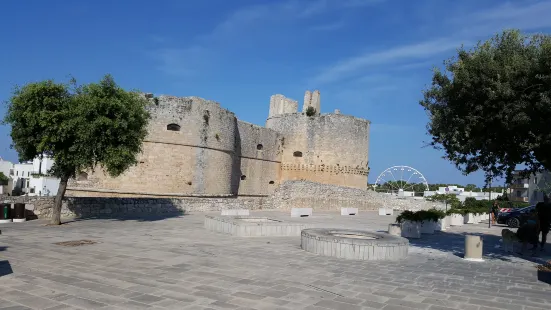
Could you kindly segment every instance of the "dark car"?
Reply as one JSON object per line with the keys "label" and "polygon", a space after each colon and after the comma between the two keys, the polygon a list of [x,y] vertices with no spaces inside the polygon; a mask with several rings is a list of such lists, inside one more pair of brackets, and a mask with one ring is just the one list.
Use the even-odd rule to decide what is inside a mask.
{"label": "dark car", "polygon": [[535,209],[535,205],[529,207],[514,209],[509,212],[501,212],[498,214],[497,221],[498,224],[505,224],[512,228],[517,228],[521,226],[526,220],[528,215],[531,211]]}

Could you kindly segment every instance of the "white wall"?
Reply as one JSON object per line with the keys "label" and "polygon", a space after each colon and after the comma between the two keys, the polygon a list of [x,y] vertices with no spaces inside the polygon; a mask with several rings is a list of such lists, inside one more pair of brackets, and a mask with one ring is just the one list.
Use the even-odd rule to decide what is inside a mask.
{"label": "white wall", "polygon": [[29,187],[34,189],[34,191],[29,191],[28,196],[56,196],[58,189],[60,180],[57,178],[45,176],[40,176],[42,177],[31,178]]}
{"label": "white wall", "polygon": [[53,166],[54,160],[51,158],[45,156],[41,159],[37,157],[33,161],[33,169],[34,173],[41,174],[48,174],[48,172],[51,168]]}
{"label": "white wall", "polygon": [[2,172],[5,176],[9,177],[10,173],[10,170],[13,169],[13,163],[8,161],[6,161],[2,159],[0,159],[0,172]]}
{"label": "white wall", "polygon": [[33,173],[33,165],[31,161],[26,163],[22,163],[14,164],[14,174],[12,175],[13,181],[13,189],[20,189],[24,193],[28,192],[27,181],[30,183],[31,174]]}

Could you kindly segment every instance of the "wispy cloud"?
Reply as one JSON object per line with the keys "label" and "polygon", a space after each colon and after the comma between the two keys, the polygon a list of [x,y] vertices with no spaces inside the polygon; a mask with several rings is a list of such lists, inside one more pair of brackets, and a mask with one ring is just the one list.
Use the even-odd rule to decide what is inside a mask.
{"label": "wispy cloud", "polygon": [[[168,74],[187,76],[191,74],[203,63],[212,63],[215,59],[216,51],[212,46],[227,43],[236,43],[232,40],[238,37],[242,38],[252,29],[257,29],[263,25],[289,23],[303,21],[325,14],[335,13],[335,11],[350,10],[377,4],[388,0],[289,0],[285,1],[274,1],[267,4],[261,4],[243,7],[232,12],[209,32],[197,37],[192,44],[184,47],[180,46],[163,47],[153,51],[154,57],[159,64],[157,68]],[[335,22],[327,24],[315,25],[307,29],[323,31],[335,30],[344,26],[344,22]]]}
{"label": "wispy cloud", "polygon": [[415,60],[426,59],[427,57],[437,55],[457,48],[460,42],[456,40],[444,39],[438,39],[419,43],[395,47],[387,50],[366,53],[350,58],[344,60],[332,66],[325,69],[310,82],[314,84],[321,84],[333,82],[365,72],[366,68],[376,65],[381,65],[396,62],[402,60]]}
{"label": "wispy cloud", "polygon": [[[472,23],[476,25],[470,29],[482,28],[493,32],[497,29],[504,28],[518,28],[526,30],[530,30],[542,28],[551,27],[551,18],[548,17],[551,15],[551,1],[545,0],[540,1],[524,1],[506,2],[501,5],[494,8],[483,11],[478,11],[466,17]],[[454,20],[456,23],[465,25],[465,21],[458,18]]]}
{"label": "wispy cloud", "polygon": [[318,75],[312,78],[309,84],[317,85],[337,82],[351,77],[363,74],[371,67],[379,65],[410,66],[421,63],[425,63],[436,56],[459,48],[461,44],[470,45],[480,39],[506,28],[519,28],[525,30],[531,30],[551,27],[551,1],[524,1],[508,2],[491,9],[463,14],[454,17],[444,24],[451,36],[435,39],[431,38],[421,42],[366,52],[349,58],[343,59],[330,66],[321,69]]}

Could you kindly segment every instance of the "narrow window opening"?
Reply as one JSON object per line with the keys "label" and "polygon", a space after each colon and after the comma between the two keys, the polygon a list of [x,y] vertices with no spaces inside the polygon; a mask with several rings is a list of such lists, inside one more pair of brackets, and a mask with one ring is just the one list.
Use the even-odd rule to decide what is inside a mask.
{"label": "narrow window opening", "polygon": [[242,180],[246,180],[246,176],[244,175],[242,175],[240,179]]}
{"label": "narrow window opening", "polygon": [[180,127],[181,128],[178,124],[168,124],[167,126],[167,130],[172,131],[180,131]]}
{"label": "narrow window opening", "polygon": [[263,145],[262,144],[258,144],[257,146],[257,150],[262,150],[263,149]]}
{"label": "narrow window opening", "polygon": [[295,151],[293,154],[294,157],[302,157],[302,152],[298,151]]}

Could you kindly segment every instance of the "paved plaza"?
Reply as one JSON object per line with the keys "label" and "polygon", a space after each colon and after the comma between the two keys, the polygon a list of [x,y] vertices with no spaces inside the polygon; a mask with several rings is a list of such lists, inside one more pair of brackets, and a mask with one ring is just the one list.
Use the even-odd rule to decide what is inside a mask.
{"label": "paved plaza", "polygon": [[[278,237],[244,238],[210,232],[203,228],[204,216],[217,212],[158,218],[134,219],[97,219],[70,221],[59,227],[45,226],[46,221],[38,220],[20,224],[0,224],[0,309],[288,309],[328,310],[384,309],[389,310],[422,309],[438,310],[461,309],[485,310],[494,309],[551,309],[551,286],[538,281],[535,263],[551,258],[544,254],[534,258],[524,258],[501,251],[499,239],[502,227],[487,228],[487,224],[467,225],[411,241],[408,259],[397,262],[351,261],[313,255],[300,249],[300,237]],[[364,212],[357,216],[342,216],[338,213],[316,213],[310,218],[290,218],[288,213],[263,211],[250,214],[292,221],[306,221],[320,227],[348,228],[385,231],[394,218],[378,216],[376,212]],[[464,232],[484,234],[485,262],[466,262],[462,258]],[[78,240],[90,240],[98,243],[78,246],[59,245],[55,243]]]}

